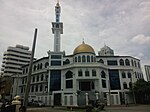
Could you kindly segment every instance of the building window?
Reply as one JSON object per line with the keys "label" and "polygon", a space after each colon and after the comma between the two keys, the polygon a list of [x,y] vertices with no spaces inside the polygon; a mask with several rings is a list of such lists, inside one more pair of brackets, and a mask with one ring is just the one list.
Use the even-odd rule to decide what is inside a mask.
{"label": "building window", "polygon": [[73,78],[73,73],[70,71],[69,70],[66,74],[66,79]]}
{"label": "building window", "polygon": [[134,61],[134,64],[136,68],[137,66],[136,61]]}
{"label": "building window", "polygon": [[132,66],[134,66],[134,64],[133,60],[131,60]]}
{"label": "building window", "polygon": [[125,62],[126,66],[130,66],[130,63],[128,59],[126,59]]}
{"label": "building window", "polygon": [[35,76],[32,77],[32,82],[35,82]]}
{"label": "building window", "polygon": [[23,87],[21,87],[21,93],[23,93]]}
{"label": "building window", "polygon": [[127,75],[128,75],[128,78],[131,78],[131,73],[129,71]]}
{"label": "building window", "polygon": [[137,73],[135,71],[135,78],[137,78]]}
{"label": "building window", "polygon": [[83,55],[82,58],[82,62],[86,62],[85,55]]}
{"label": "building window", "polygon": [[78,62],[81,62],[81,56],[78,56]]}
{"label": "building window", "polygon": [[22,84],[24,84],[24,78],[22,78]]}
{"label": "building window", "polygon": [[104,71],[102,71],[101,74],[101,78],[106,78],[106,75]]}
{"label": "building window", "polygon": [[40,91],[44,90],[43,89],[42,83],[40,86]]}
{"label": "building window", "polygon": [[101,58],[99,61],[99,62],[104,64],[104,62]]}
{"label": "building window", "polygon": [[40,69],[40,65],[38,63],[37,70],[39,70]]}
{"label": "building window", "polygon": [[88,54],[87,58],[87,62],[90,62],[90,56]]}
{"label": "building window", "polygon": [[140,68],[140,63],[138,61],[138,68]]}
{"label": "building window", "polygon": [[107,63],[109,65],[118,65],[117,62],[117,60],[108,60]]}
{"label": "building window", "polygon": [[36,65],[34,65],[34,71],[36,71]]}
{"label": "building window", "polygon": [[87,69],[85,72],[85,76],[89,76],[89,71]]}
{"label": "building window", "polygon": [[129,82],[129,88],[132,88],[132,84],[133,83]]}
{"label": "building window", "polygon": [[51,59],[61,59],[61,55],[51,55]]}
{"label": "building window", "polygon": [[119,63],[120,61],[120,65],[124,66],[124,60],[122,59],[120,59]]}
{"label": "building window", "polygon": [[77,57],[75,57],[75,62],[77,62]]}
{"label": "building window", "polygon": [[31,92],[34,92],[34,86],[31,86]]}
{"label": "building window", "polygon": [[90,88],[95,89],[95,85],[93,81],[91,83],[92,87]]}
{"label": "building window", "polygon": [[122,78],[126,78],[126,76],[125,72],[122,72]]}
{"label": "building window", "polygon": [[102,88],[106,88],[106,80],[103,80],[102,78]]}
{"label": "building window", "polygon": [[94,60],[92,55],[91,58],[91,62],[95,61]]}
{"label": "building window", "polygon": [[43,74],[41,74],[41,81],[43,81],[44,77],[43,79]]}
{"label": "building window", "polygon": [[40,69],[42,69],[42,62],[40,65]]}
{"label": "building window", "polygon": [[83,70],[79,70],[78,72],[78,76],[83,76],[82,71]]}
{"label": "building window", "polygon": [[39,75],[37,75],[37,80],[36,80],[38,83],[39,79]]}
{"label": "building window", "polygon": [[73,80],[66,80],[66,88],[73,88]]}
{"label": "building window", "polygon": [[67,58],[64,62],[64,65],[69,64],[70,64],[70,60],[68,59]]}
{"label": "building window", "polygon": [[61,65],[61,61],[58,61],[54,60],[56,61],[51,61],[51,66],[60,66]]}
{"label": "building window", "polygon": [[61,88],[61,70],[51,70],[50,73],[50,91],[54,91],[62,89]]}
{"label": "building window", "polygon": [[123,88],[125,89],[129,89],[127,87],[127,83],[125,81],[123,84]]}
{"label": "building window", "polygon": [[92,76],[96,76],[96,70],[92,70]]}
{"label": "building window", "polygon": [[68,71],[65,76],[66,76],[66,88],[73,88],[73,73],[70,71]]}
{"label": "building window", "polygon": [[38,92],[38,85],[36,85],[35,91]]}
{"label": "building window", "polygon": [[47,61],[45,64],[45,68],[47,68],[48,65],[49,67],[49,63]]}

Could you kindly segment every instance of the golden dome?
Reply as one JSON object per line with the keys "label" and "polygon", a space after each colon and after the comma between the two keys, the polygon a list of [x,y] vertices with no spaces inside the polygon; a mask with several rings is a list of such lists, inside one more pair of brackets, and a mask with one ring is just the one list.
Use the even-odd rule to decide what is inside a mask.
{"label": "golden dome", "polygon": [[83,42],[83,43],[76,47],[73,53],[74,55],[80,53],[91,53],[95,54],[95,51],[94,50],[90,45],[86,44]]}

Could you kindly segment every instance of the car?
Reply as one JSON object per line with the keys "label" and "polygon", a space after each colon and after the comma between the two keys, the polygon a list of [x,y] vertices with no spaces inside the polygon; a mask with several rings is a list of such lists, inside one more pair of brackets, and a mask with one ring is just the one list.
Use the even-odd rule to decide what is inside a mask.
{"label": "car", "polygon": [[41,101],[32,101],[34,102],[30,103],[31,106],[38,107],[44,107],[45,105],[46,104]]}

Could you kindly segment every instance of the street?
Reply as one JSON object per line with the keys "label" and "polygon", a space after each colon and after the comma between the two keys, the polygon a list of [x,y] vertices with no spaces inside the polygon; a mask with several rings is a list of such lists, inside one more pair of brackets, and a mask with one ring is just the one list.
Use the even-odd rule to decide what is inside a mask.
{"label": "street", "polygon": [[[128,107],[122,106],[117,106],[107,107],[106,106],[105,111],[100,111],[103,112],[150,112],[150,105],[133,105]],[[57,107],[53,108],[49,107],[44,107],[40,108],[29,108],[28,107],[27,112],[85,112],[85,109],[74,109],[71,111],[72,110],[65,108],[67,107]]]}

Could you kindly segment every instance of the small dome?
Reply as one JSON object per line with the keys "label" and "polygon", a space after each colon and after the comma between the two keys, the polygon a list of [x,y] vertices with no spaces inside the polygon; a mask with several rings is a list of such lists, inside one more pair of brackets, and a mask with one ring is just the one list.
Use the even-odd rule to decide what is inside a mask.
{"label": "small dome", "polygon": [[83,43],[76,47],[73,53],[74,55],[80,53],[90,53],[95,54],[95,51],[94,50],[90,45],[86,44],[83,42]]}

